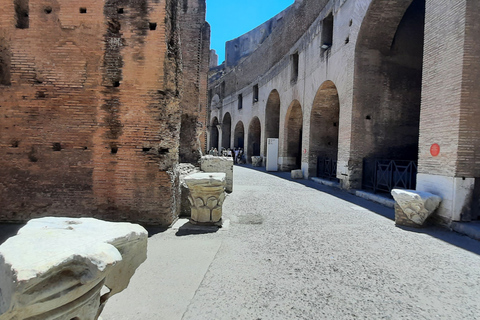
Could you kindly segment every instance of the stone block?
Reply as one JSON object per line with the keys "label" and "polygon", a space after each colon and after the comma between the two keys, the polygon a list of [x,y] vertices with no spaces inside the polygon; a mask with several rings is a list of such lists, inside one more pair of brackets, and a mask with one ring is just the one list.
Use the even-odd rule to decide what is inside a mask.
{"label": "stone block", "polygon": [[125,289],[138,266],[146,259],[148,233],[142,226],[126,223],[114,223],[88,218],[42,218],[29,221],[15,236],[10,238],[0,246],[0,320],[15,319],[97,319],[109,297]]}
{"label": "stone block", "polygon": [[294,179],[303,179],[303,173],[301,169],[295,169],[297,170],[292,170],[291,173],[291,178]]}
{"label": "stone block", "polygon": [[252,166],[257,167],[261,167],[263,162],[263,157],[261,156],[253,156],[251,157],[252,161]]}
{"label": "stone block", "polygon": [[411,190],[394,189],[390,192],[395,200],[395,220],[396,224],[401,225],[418,227],[422,226],[427,219],[439,206],[442,200],[442,198],[436,195],[426,192]]}
{"label": "stone block", "polygon": [[226,174],[226,179],[225,192],[229,193],[233,192],[233,169],[234,163],[232,157],[221,157],[208,155],[201,158],[201,170],[208,173],[222,172]]}
{"label": "stone block", "polygon": [[224,191],[226,182],[226,173],[196,173],[186,177],[185,181],[190,191],[189,199],[191,206],[191,216],[190,221],[195,224],[214,225],[220,225],[222,218],[222,206],[226,196]]}

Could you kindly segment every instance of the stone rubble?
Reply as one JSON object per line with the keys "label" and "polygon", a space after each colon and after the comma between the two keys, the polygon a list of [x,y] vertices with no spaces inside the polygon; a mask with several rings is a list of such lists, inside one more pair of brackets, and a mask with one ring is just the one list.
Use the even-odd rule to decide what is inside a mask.
{"label": "stone rubble", "polygon": [[395,221],[397,225],[412,226],[417,227],[422,226],[427,219],[439,206],[442,200],[442,198],[436,195],[426,192],[412,190],[394,189],[390,192],[395,200]]}

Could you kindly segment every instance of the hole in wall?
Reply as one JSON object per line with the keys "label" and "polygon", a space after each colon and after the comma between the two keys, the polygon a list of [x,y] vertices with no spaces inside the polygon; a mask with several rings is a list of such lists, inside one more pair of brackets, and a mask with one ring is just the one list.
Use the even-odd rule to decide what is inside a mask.
{"label": "hole in wall", "polygon": [[152,149],[149,147],[143,147],[142,150],[144,152],[148,152]]}
{"label": "hole in wall", "polygon": [[352,18],[349,22],[349,23],[350,28],[353,24],[353,22]]}
{"label": "hole in wall", "polygon": [[117,154],[118,152],[118,147],[116,146],[112,146],[111,149],[111,154]]}
{"label": "hole in wall", "polygon": [[118,8],[117,11],[118,14],[124,14],[124,8]]}
{"label": "hole in wall", "polygon": [[19,140],[15,139],[14,138],[11,142],[11,147],[14,148],[18,148],[19,146]]}
{"label": "hole in wall", "polygon": [[337,127],[338,124],[336,122],[332,124],[334,125],[332,126]]}
{"label": "hole in wall", "polygon": [[87,8],[80,8],[79,10],[80,14],[86,14],[87,12]]}
{"label": "hole in wall", "polygon": [[45,14],[49,14],[52,13],[52,9],[53,11],[52,7],[48,6],[44,8],[44,12]]}
{"label": "hole in wall", "polygon": [[369,115],[367,115],[365,119],[367,120],[371,120],[371,116]]}
{"label": "hole in wall", "polygon": [[115,81],[113,84],[114,87],[119,87],[120,86],[120,82],[119,81]]}
{"label": "hole in wall", "polygon": [[30,162],[37,162],[38,160],[38,158],[37,158],[35,149],[32,145],[30,152],[28,154],[28,158]]}
{"label": "hole in wall", "polygon": [[41,99],[46,98],[46,95],[44,91],[37,91],[36,94],[36,98]]}
{"label": "hole in wall", "polygon": [[88,148],[89,147],[85,146],[84,145],[83,150],[88,150]]}
{"label": "hole in wall", "polygon": [[348,36],[345,40],[345,44],[348,44],[349,42],[349,38]]}
{"label": "hole in wall", "polygon": [[53,151],[61,151],[62,149],[61,143],[60,143],[56,142],[58,143],[53,143],[52,147]]}
{"label": "hole in wall", "polygon": [[149,25],[149,29],[152,30],[156,30],[157,26],[157,23],[154,23],[150,22]]}
{"label": "hole in wall", "polygon": [[159,152],[159,154],[163,155],[168,153],[169,151],[169,149],[167,148],[160,148],[158,152]]}

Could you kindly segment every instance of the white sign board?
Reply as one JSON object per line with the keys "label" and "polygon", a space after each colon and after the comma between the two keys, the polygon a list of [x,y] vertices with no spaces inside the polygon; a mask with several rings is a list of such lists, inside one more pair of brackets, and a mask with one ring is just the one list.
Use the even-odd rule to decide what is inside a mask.
{"label": "white sign board", "polygon": [[277,138],[268,138],[267,141],[267,152],[266,171],[278,171],[278,153],[279,139]]}

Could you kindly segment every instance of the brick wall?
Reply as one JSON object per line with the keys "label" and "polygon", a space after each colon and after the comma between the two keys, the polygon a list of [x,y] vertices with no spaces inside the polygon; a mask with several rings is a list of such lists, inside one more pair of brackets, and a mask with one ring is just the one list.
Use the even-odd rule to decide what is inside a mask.
{"label": "brick wall", "polygon": [[[23,221],[42,215],[91,216],[119,221],[126,220],[149,224],[170,224],[178,213],[178,177],[173,168],[178,161],[181,116],[182,66],[178,25],[178,0],[157,1],[95,0],[60,2],[31,0],[1,1],[0,24],[0,62],[7,61],[0,70],[9,69],[10,85],[0,81],[0,221]],[[23,21],[23,28],[18,28],[18,1],[28,8],[28,25]],[[201,58],[196,64],[206,64],[209,60]]]}

